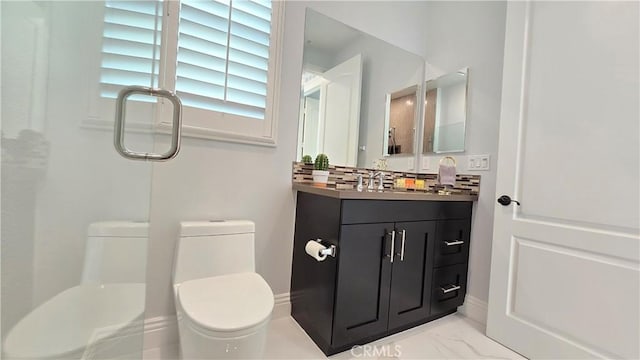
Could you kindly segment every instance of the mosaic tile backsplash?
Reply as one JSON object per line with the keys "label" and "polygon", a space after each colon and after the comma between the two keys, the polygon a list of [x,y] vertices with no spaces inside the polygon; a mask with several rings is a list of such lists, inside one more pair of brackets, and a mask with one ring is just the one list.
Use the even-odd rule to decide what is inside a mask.
{"label": "mosaic tile backsplash", "polygon": [[[399,178],[420,179],[425,180],[425,190],[405,190],[408,191],[436,191],[442,187],[437,184],[437,174],[429,174],[383,170],[379,170],[330,165],[329,170],[330,173],[328,183],[328,187],[343,188],[355,188],[357,185],[357,175],[363,175],[363,183],[366,188],[369,171],[381,171],[385,174],[383,184],[386,190],[394,188],[395,179]],[[480,181],[480,175],[473,175],[457,174],[455,186],[448,189],[453,194],[457,193],[475,195],[479,195]],[[299,162],[293,162],[292,182],[313,184],[312,177],[313,164],[306,164]]]}

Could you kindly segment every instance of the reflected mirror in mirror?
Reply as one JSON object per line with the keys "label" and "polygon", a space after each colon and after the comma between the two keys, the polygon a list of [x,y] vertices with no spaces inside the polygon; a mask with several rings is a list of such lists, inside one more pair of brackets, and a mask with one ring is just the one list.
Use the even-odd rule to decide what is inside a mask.
{"label": "reflected mirror in mirror", "polygon": [[467,111],[468,73],[468,67],[455,72],[444,75],[426,82],[424,120],[423,147],[423,153],[435,153],[464,152],[465,134]]}
{"label": "reflected mirror in mirror", "polygon": [[418,111],[418,84],[387,95],[387,102],[384,138],[385,143],[383,155],[393,156],[396,155],[412,155],[414,151],[415,128]]}
{"label": "reflected mirror in mirror", "polygon": [[[420,83],[424,77],[424,59],[418,56],[351,27],[311,9],[306,10],[302,77],[297,152],[298,161],[304,155],[310,155],[313,159],[319,153],[327,154],[332,165],[372,168],[375,160],[380,159],[387,149],[388,140],[380,136],[390,130],[386,123],[386,104],[387,96],[399,89],[404,89]],[[407,166],[407,160],[395,163],[393,158],[388,163],[390,169],[404,170]],[[402,143],[402,152],[415,153],[412,143]]]}

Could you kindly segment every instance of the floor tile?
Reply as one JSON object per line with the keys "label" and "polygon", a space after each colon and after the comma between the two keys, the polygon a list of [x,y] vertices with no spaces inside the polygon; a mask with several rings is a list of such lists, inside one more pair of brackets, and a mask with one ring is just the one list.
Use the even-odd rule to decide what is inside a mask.
{"label": "floor tile", "polygon": [[[331,356],[330,359],[385,359],[390,358],[415,359],[523,359],[523,357],[485,336],[483,326],[459,314],[453,314],[448,316],[414,328],[379,340],[369,344]],[[274,320],[270,324],[267,347],[265,351],[265,359],[327,359],[291,316]]]}

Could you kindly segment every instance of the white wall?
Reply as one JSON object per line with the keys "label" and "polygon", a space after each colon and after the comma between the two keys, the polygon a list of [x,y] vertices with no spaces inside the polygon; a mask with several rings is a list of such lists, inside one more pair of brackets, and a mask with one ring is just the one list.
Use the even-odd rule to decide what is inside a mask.
{"label": "white wall", "polygon": [[[468,294],[482,301],[487,301],[488,297],[490,262],[494,212],[499,119],[500,112],[506,7],[506,2],[432,2],[427,4],[426,18],[425,56],[431,67],[427,69],[431,79],[446,73],[454,72],[464,67],[469,67],[468,115],[466,126],[466,152],[459,155],[453,154],[458,161],[458,173],[476,173],[482,176],[479,200],[474,207],[470,253]],[[491,170],[479,172],[469,171],[467,167],[467,155],[487,154],[491,155]],[[443,155],[428,155],[430,166],[425,172],[437,172],[437,162]]]}

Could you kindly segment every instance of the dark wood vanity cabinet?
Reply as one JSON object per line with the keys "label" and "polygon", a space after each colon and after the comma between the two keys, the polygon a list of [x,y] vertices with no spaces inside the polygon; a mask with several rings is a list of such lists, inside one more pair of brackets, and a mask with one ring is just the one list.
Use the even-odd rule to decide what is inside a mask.
{"label": "dark wood vanity cabinet", "polygon": [[[465,299],[472,202],[397,200],[345,200],[298,191],[291,285],[292,315],[325,354],[329,355],[429,321],[453,312]],[[323,261],[318,261],[305,253],[306,242],[320,238],[325,246],[336,245],[336,257],[328,257]]]}

